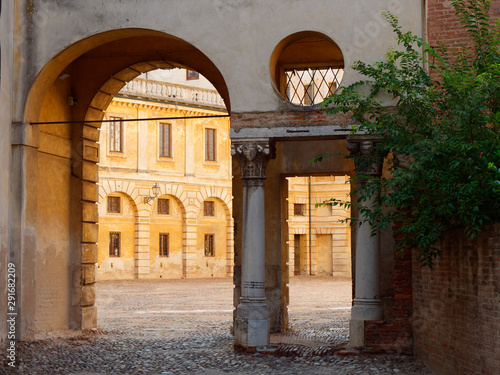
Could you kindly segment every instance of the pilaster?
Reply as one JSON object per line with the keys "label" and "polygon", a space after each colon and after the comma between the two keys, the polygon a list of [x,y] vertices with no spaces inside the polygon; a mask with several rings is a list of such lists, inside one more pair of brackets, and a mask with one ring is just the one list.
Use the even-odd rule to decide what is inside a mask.
{"label": "pilaster", "polygon": [[[139,208],[136,219],[135,230],[135,277],[138,279],[148,278],[150,271],[150,209],[143,208]],[[146,206],[150,204],[142,203]],[[151,202],[157,202],[155,200]]]}
{"label": "pilaster", "polygon": [[[80,302],[81,313],[80,317],[81,321],[78,328],[83,330],[97,328],[97,309],[95,303],[95,297],[96,267],[98,252],[97,248],[98,236],[98,208],[97,204],[98,194],[98,177],[99,147],[97,143],[99,134],[97,129],[91,125],[83,124],[77,145],[80,150],[73,157],[74,172],[81,177],[81,190],[78,194],[81,198],[81,223],[82,227],[81,248],[81,254],[80,285],[81,289]],[[81,154],[81,160],[78,159]]]}
{"label": "pilaster", "polygon": [[197,246],[197,219],[192,217],[190,218],[188,217],[185,223],[183,233],[183,258],[182,256],[183,265],[182,269],[184,278],[188,278],[196,272]]}
{"label": "pilaster", "polygon": [[16,296],[16,339],[29,340],[34,338],[35,330],[36,296],[37,212],[38,155],[39,141],[39,127],[23,123],[13,123],[11,137],[12,142],[11,155],[9,229],[9,242],[8,262],[15,264]]}

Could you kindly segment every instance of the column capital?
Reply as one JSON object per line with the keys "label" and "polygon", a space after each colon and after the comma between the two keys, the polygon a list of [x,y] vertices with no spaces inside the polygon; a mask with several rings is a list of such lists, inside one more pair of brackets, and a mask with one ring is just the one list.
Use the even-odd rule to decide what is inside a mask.
{"label": "column capital", "polygon": [[375,176],[380,176],[382,172],[383,160],[383,155],[374,154],[373,150],[378,144],[380,142],[380,138],[378,137],[362,135],[363,136],[352,136],[348,138],[347,149],[354,158],[357,173],[367,174]]}
{"label": "column capital", "polygon": [[232,140],[231,151],[231,155],[235,157],[239,161],[241,170],[241,177],[247,185],[261,185],[266,177],[267,167],[268,161],[274,157],[272,146],[269,139],[265,138],[261,139]]}

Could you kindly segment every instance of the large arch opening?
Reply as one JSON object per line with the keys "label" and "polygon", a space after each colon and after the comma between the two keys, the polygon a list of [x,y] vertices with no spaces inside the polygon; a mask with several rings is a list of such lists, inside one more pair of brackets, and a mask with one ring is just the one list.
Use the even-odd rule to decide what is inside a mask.
{"label": "large arch opening", "polygon": [[[194,102],[211,101],[220,106],[215,115],[223,115],[229,110],[229,93],[221,73],[204,53],[181,39],[152,30],[130,29],[112,31],[96,35],[72,45],[50,61],[40,73],[31,88],[27,99],[24,118],[37,133],[39,146],[36,161],[38,173],[37,208],[39,233],[52,233],[49,227],[57,226],[58,236],[39,236],[37,240],[37,256],[41,261],[36,263],[33,273],[40,275],[31,296],[36,307],[28,318],[34,322],[32,335],[52,330],[80,329],[95,328],[97,323],[96,292],[96,264],[98,260],[98,204],[99,198],[124,194],[133,202],[135,216],[134,233],[145,226],[158,225],[149,217],[146,224],[147,213],[156,208],[157,200],[147,202],[142,198],[151,196],[151,185],[134,187],[123,179],[112,179],[115,189],[99,186],[99,161],[102,155],[98,144],[104,140],[108,146],[107,134],[101,133],[101,122],[111,101],[127,83],[140,75],[154,70],[183,68],[206,77],[218,91],[219,95],[195,98],[189,103],[194,109],[190,113],[184,108],[177,108],[178,112],[189,118],[195,111],[201,117],[208,113]],[[162,195],[179,197],[183,205],[197,206],[208,193],[193,194],[174,181],[160,182]],[[150,260],[146,254],[150,246],[150,240],[134,234],[134,275],[141,275],[150,271]],[[197,210],[186,208],[185,221],[181,235],[182,248],[192,246],[197,241],[190,235],[196,231],[188,220],[196,220]],[[229,135],[224,140],[225,152],[217,152],[221,158],[226,154],[228,161],[221,163],[215,160],[204,169],[215,169],[222,164],[229,170]],[[227,206],[231,206],[231,194],[222,187],[213,191]],[[193,254],[183,250],[181,267],[185,278]],[[186,143],[186,147],[203,150],[203,136]],[[210,128],[208,119],[190,120],[201,129]],[[147,149],[147,141],[139,130],[129,146],[145,141]],[[67,306],[68,310],[60,309],[62,316],[53,315],[54,302],[61,306]],[[134,166],[136,173],[148,174],[147,168],[143,171],[140,163]],[[178,163],[196,170],[184,158],[179,158]],[[228,134],[229,125],[228,119],[224,117],[225,125]],[[50,261],[56,255],[58,260],[57,265]],[[156,124],[150,124],[157,134]],[[226,236],[231,236],[225,224]],[[211,171],[205,171],[207,180]],[[230,178],[230,172],[224,176]]]}

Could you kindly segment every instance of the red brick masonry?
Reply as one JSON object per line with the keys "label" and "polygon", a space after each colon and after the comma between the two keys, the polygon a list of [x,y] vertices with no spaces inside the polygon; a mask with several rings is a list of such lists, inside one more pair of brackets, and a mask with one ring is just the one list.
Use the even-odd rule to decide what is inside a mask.
{"label": "red brick masonry", "polygon": [[376,352],[395,352],[409,354],[413,354],[412,314],[412,260],[411,251],[406,249],[402,257],[395,253],[393,284],[394,292],[393,315],[393,319],[385,321],[365,321],[365,342],[366,350]]}
{"label": "red brick masonry", "polygon": [[[459,47],[464,45],[467,40],[466,35],[463,30],[463,26],[455,15],[455,11],[449,0],[428,0],[427,10],[428,24],[428,37],[429,43],[433,46],[437,46],[437,41],[445,41],[451,47]],[[490,15],[493,20],[500,16],[500,0],[491,0]]]}
{"label": "red brick masonry", "polygon": [[486,228],[475,240],[465,239],[462,230],[450,231],[443,236],[440,245],[443,255],[436,263],[434,270],[415,266],[413,274],[414,310],[414,339],[415,353],[439,374],[489,374],[493,375],[500,374],[500,223]]}

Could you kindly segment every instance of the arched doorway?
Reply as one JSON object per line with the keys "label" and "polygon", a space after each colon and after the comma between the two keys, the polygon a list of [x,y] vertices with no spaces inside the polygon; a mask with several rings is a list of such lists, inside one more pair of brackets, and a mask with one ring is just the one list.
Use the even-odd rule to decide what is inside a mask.
{"label": "arched doorway", "polygon": [[[23,291],[24,303],[20,336],[25,339],[33,338],[36,333],[57,330],[94,328],[96,324],[95,290],[98,232],[98,172],[100,127],[104,112],[112,97],[129,81],[142,73],[161,68],[186,67],[202,73],[215,85],[229,109],[228,89],[220,72],[206,55],[190,44],[178,38],[157,31],[141,29],[125,29],[101,33],[74,44],[58,54],[42,70],[30,89],[25,108],[24,123],[18,130],[33,138],[35,147],[26,149],[19,155],[33,170],[27,198],[28,204],[32,204],[36,220],[35,242],[28,251],[33,254],[32,260],[22,257],[23,271],[31,274],[30,288]],[[54,227],[58,228],[58,236],[49,235]],[[62,307],[54,314],[54,303]],[[50,261],[57,254],[57,265]]]}

